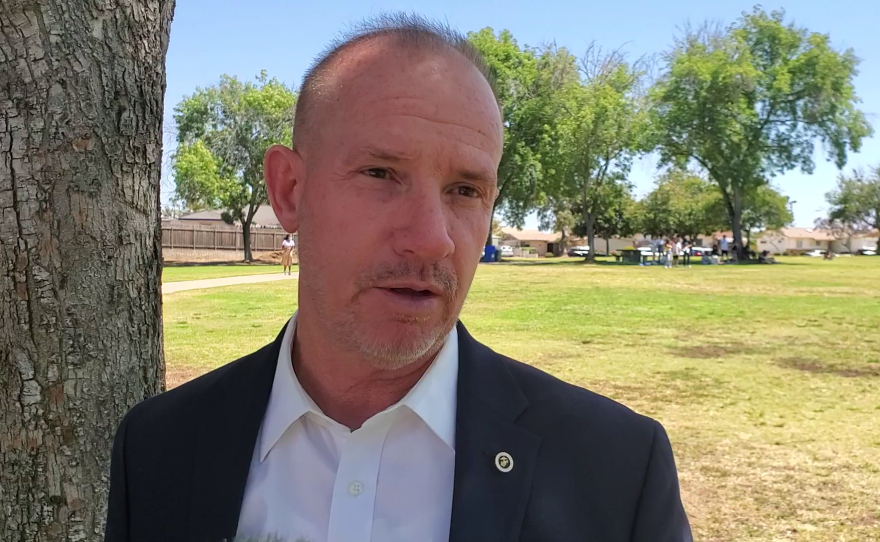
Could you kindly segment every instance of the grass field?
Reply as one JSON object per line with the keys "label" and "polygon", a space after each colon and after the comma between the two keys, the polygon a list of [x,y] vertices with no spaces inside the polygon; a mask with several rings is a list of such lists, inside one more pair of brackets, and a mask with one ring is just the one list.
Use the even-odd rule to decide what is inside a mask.
{"label": "grass field", "polygon": [[[282,273],[282,265],[256,264],[225,264],[223,265],[181,266],[169,266],[163,268],[162,278],[163,283],[239,276],[265,274]],[[292,271],[296,271],[298,266],[293,266]]]}
{"label": "grass field", "polygon": [[[667,428],[675,449],[685,502],[698,541],[880,541],[880,256],[825,261],[793,257],[776,266],[714,266],[674,269],[536,262],[481,266],[461,318],[471,332],[494,349],[612,398],[660,421]],[[295,283],[281,282],[182,292],[165,296],[165,348],[170,386],[174,385],[270,342],[296,307]]]}

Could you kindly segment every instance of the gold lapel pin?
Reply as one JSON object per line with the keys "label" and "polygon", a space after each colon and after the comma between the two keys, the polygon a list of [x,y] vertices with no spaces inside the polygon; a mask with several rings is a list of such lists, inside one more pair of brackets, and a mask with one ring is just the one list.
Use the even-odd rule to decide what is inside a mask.
{"label": "gold lapel pin", "polygon": [[509,473],[513,468],[514,464],[512,456],[506,452],[499,452],[495,457],[495,465],[498,470],[503,473]]}

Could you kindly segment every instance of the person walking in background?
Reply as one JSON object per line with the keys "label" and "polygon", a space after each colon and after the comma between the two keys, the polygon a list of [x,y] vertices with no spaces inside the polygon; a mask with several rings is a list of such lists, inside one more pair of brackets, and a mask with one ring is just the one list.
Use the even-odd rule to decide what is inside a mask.
{"label": "person walking in background", "polygon": [[295,242],[291,237],[289,233],[282,242],[282,258],[283,274],[290,275],[292,266],[293,254],[295,247]]}
{"label": "person walking in background", "polygon": [[725,235],[723,236],[720,244],[721,254],[722,261],[725,261],[729,259],[729,243]]}
{"label": "person walking in background", "polygon": [[663,255],[665,268],[671,268],[672,264],[672,249],[673,247],[671,239],[666,239],[664,246]]}

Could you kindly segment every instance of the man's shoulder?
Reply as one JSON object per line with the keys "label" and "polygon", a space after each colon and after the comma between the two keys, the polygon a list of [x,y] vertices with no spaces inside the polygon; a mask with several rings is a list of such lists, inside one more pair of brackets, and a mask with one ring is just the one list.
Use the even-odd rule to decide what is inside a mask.
{"label": "man's shoulder", "polygon": [[269,356],[272,344],[222,366],[177,387],[147,399],[134,406],[126,417],[129,424],[134,426],[139,430],[148,430],[153,427],[159,430],[173,426],[187,425],[200,419],[213,401],[222,400],[222,392],[229,384],[252,378],[255,366]]}
{"label": "man's shoulder", "polygon": [[505,365],[519,385],[529,404],[530,418],[537,424],[537,428],[565,427],[569,430],[577,428],[594,432],[604,433],[625,439],[652,440],[659,425],[655,420],[636,412],[624,405],[600,394],[562,380],[532,366],[501,355]]}

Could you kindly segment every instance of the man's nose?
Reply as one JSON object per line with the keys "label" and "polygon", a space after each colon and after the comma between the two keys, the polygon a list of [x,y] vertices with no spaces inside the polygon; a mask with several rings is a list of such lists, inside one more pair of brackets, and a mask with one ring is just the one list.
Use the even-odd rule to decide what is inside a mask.
{"label": "man's nose", "polygon": [[426,193],[410,194],[400,206],[394,237],[394,249],[400,255],[416,258],[427,263],[439,261],[451,255],[456,248],[450,234],[451,223],[449,214],[441,194]]}

